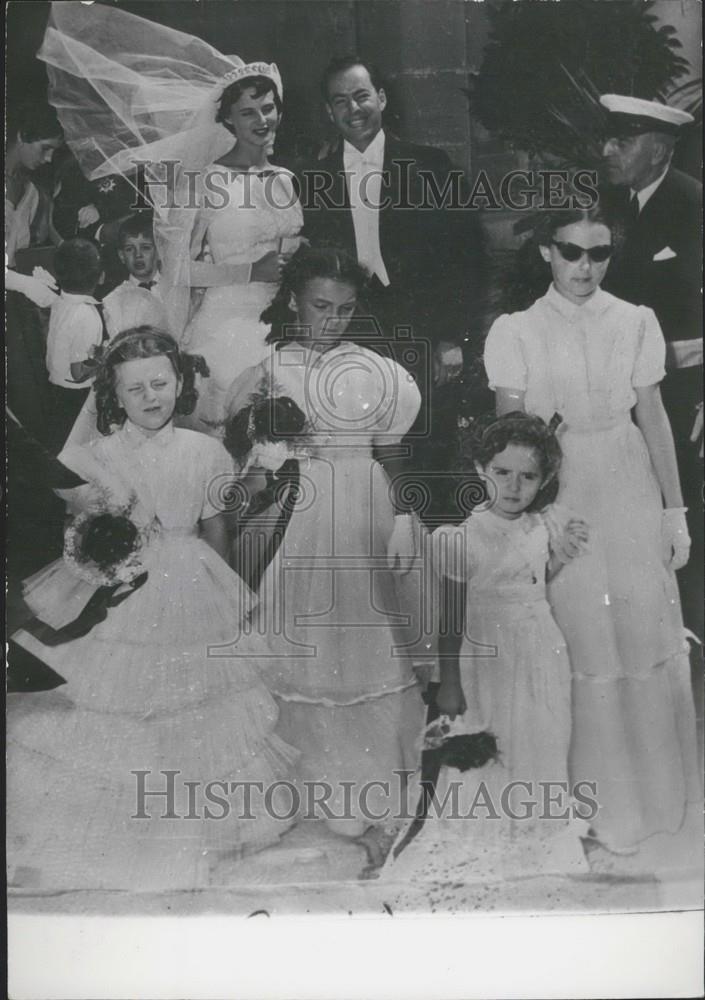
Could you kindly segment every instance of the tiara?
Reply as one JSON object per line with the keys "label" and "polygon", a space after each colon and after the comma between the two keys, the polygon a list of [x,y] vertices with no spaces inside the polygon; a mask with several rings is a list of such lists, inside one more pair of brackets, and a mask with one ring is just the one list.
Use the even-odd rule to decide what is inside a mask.
{"label": "tiara", "polygon": [[275,63],[269,64],[265,62],[254,62],[233,68],[224,75],[221,82],[225,87],[244,78],[254,76],[263,76],[273,81],[277,90],[278,95],[281,101],[283,98],[283,90],[281,76]]}

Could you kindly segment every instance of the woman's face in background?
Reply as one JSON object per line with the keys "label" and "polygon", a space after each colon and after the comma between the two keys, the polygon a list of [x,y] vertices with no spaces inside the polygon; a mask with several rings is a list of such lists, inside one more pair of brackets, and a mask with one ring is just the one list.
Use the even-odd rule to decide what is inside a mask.
{"label": "woman's face in background", "polygon": [[355,286],[349,282],[331,278],[316,277],[309,280],[301,291],[294,296],[294,305],[299,325],[309,328],[300,335],[305,339],[339,341],[342,337],[355,311],[357,303],[357,294]]}
{"label": "woman's face in background", "polygon": [[554,284],[558,292],[571,302],[580,305],[590,298],[603,280],[609,264],[609,258],[600,263],[592,260],[583,252],[577,261],[566,260],[556,243],[580,248],[584,250],[611,245],[612,238],[610,229],[602,223],[583,220],[560,228],[553,234],[552,241],[548,246],[540,246],[540,252],[543,259],[550,264]]}
{"label": "woman's face in background", "polygon": [[63,138],[59,136],[38,139],[34,141],[25,141],[20,134],[18,141],[19,158],[26,170],[33,171],[45,164],[50,163],[54,154],[63,144]]}
{"label": "woman's face in background", "polygon": [[273,90],[257,97],[254,88],[248,88],[230,107],[225,120],[230,124],[238,142],[259,149],[265,146],[268,152],[272,150],[280,117]]}

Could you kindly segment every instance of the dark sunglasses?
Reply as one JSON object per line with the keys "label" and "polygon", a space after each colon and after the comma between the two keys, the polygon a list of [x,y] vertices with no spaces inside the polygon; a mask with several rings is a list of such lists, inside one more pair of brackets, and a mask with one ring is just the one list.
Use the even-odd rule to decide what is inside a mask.
{"label": "dark sunglasses", "polygon": [[569,242],[568,243],[552,240],[552,244],[556,246],[561,256],[568,262],[578,262],[585,253],[591,262],[598,263],[602,263],[609,259],[613,252],[613,247],[611,244],[599,245],[588,248]]}

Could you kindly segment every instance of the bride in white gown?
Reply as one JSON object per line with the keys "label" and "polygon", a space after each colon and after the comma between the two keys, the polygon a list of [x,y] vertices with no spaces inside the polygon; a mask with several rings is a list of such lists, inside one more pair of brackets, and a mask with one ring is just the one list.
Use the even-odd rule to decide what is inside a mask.
{"label": "bride in white gown", "polygon": [[269,328],[259,320],[260,314],[271,302],[279,285],[281,264],[298,248],[303,215],[289,172],[268,162],[282,110],[278,78],[265,63],[240,69],[261,71],[238,79],[224,90],[216,117],[235,135],[235,145],[205,172],[202,178],[201,204],[191,245],[202,259],[191,263],[191,284],[206,288],[203,298],[181,342],[186,349],[205,356],[212,375],[202,386],[196,418],[211,423],[223,419],[226,392],[238,374],[263,360],[270,350],[264,341]]}
{"label": "bride in white gown", "polygon": [[[245,64],[238,56],[223,55],[201,39],[108,6],[54,3],[39,57],[47,64],[50,101],[56,108],[68,142],[86,176],[91,180],[120,173],[148,195],[154,209],[155,237],[162,265],[161,285],[170,331],[185,349],[206,356],[212,377],[200,387],[201,401],[197,417],[219,420],[223,393],[240,372],[264,359],[266,328],[258,319],[277,291],[281,264],[298,246],[303,217],[289,172],[269,163],[282,107],[282,83],[276,65],[260,62]],[[209,426],[200,418],[193,425],[205,431]],[[145,184],[137,180],[139,164]]]}

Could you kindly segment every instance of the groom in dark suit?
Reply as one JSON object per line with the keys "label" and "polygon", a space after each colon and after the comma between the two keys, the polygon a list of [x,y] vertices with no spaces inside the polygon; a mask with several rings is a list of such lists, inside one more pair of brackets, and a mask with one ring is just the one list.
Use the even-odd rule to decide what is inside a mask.
{"label": "groom in dark suit", "polygon": [[[305,235],[312,241],[333,242],[348,250],[372,275],[367,305],[382,329],[383,339],[397,360],[415,375],[424,400],[425,433],[430,433],[428,416],[431,385],[442,385],[463,374],[463,345],[471,335],[483,285],[480,275],[483,258],[480,230],[472,213],[443,206],[442,192],[451,172],[451,163],[445,151],[400,140],[383,129],[383,113],[388,99],[375,69],[354,55],[333,60],[323,74],[322,89],[326,110],[341,139],[335,148],[305,171],[301,179],[305,218]],[[456,173],[456,201],[460,178]]]}

